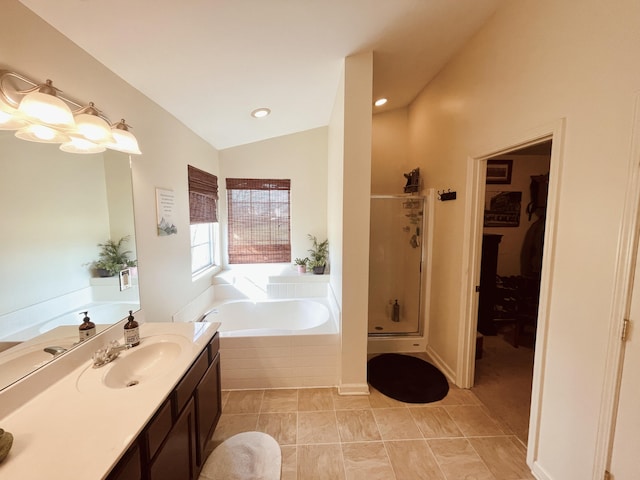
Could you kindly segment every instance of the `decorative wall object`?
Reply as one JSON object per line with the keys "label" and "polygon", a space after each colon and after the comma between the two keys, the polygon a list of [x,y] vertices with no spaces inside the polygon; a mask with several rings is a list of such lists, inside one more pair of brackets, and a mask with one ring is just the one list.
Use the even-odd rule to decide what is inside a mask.
{"label": "decorative wall object", "polygon": [[521,208],[522,192],[518,191],[487,191],[485,195],[484,227],[518,227],[520,222],[520,214]]}
{"label": "decorative wall object", "polygon": [[419,191],[420,179],[420,175],[419,168],[416,168],[409,172],[410,173],[405,173],[404,176],[407,180],[404,189],[404,193],[415,193]]}
{"label": "decorative wall object", "polygon": [[120,291],[127,290],[125,289],[131,288],[132,284],[131,283],[131,273],[130,269],[126,268],[128,269],[124,269],[119,272],[119,281]]}
{"label": "decorative wall object", "polygon": [[156,188],[157,218],[157,231],[159,236],[165,236],[177,234],[177,228],[174,223],[175,197],[173,190]]}
{"label": "decorative wall object", "polygon": [[513,160],[488,160],[487,165],[486,184],[511,184],[512,169],[513,165]]}

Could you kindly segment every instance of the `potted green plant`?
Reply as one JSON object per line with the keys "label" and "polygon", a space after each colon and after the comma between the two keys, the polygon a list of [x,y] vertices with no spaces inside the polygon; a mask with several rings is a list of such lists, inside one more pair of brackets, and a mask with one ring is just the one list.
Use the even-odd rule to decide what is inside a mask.
{"label": "potted green plant", "polygon": [[325,269],[328,258],[328,238],[321,242],[319,242],[315,236],[308,234],[309,239],[312,241],[312,248],[307,251],[311,254],[308,264],[307,262],[308,267],[312,269],[314,274],[323,274]]}
{"label": "potted green plant", "polygon": [[308,261],[309,263],[309,259],[310,258],[307,257],[303,258],[297,258],[293,261],[297,267],[298,273],[302,274],[306,273],[306,268]]}
{"label": "potted green plant", "polygon": [[99,259],[93,262],[91,265],[100,277],[109,277],[114,276],[123,269],[129,267],[135,267],[137,264],[136,260],[128,259],[132,251],[127,250],[123,250],[123,246],[130,236],[125,236],[116,241],[110,239],[103,243],[97,244],[101,249],[99,255]]}

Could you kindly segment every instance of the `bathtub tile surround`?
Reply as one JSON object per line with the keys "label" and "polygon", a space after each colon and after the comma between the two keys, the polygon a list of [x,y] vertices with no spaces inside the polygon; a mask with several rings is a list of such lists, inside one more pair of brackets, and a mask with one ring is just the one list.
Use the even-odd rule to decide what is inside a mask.
{"label": "bathtub tile surround", "polygon": [[[283,389],[256,389],[245,392],[223,391],[223,413],[213,437],[214,447],[236,433],[255,430],[270,434],[280,442],[282,453],[282,480],[306,480],[310,478],[345,479],[420,480],[456,480],[471,478],[482,480],[533,480],[525,461],[526,451],[522,443],[486,409],[471,391],[459,389],[452,385],[446,399],[430,404],[406,404],[389,398],[372,388],[369,396],[340,396],[335,388]],[[483,434],[488,419],[499,429]]]}
{"label": "bathtub tile surround", "polygon": [[[191,322],[203,320],[220,322],[222,383],[223,389],[234,390],[276,388],[322,387],[338,385],[339,351],[340,340],[338,326],[340,313],[328,283],[328,275],[298,275],[290,265],[281,266],[279,272],[265,271],[256,276],[249,276],[250,272],[240,269],[225,271],[215,277],[213,285],[191,302],[173,315],[174,322]],[[254,304],[286,302],[289,299],[297,303],[291,307],[301,319],[292,318],[293,325],[275,330],[258,329],[260,325],[249,326],[251,331],[227,331],[222,316],[242,309],[242,301],[253,312]],[[329,315],[328,321],[310,320],[318,318],[318,304],[324,316]],[[316,327],[294,330],[306,322],[312,322]],[[277,325],[288,315],[275,313]],[[256,316],[239,314],[243,321]]]}
{"label": "bathtub tile surround", "polygon": [[337,382],[339,339],[337,334],[330,335],[251,337],[221,337],[221,356],[222,384],[224,389],[279,388],[310,387],[315,386],[335,386]]}

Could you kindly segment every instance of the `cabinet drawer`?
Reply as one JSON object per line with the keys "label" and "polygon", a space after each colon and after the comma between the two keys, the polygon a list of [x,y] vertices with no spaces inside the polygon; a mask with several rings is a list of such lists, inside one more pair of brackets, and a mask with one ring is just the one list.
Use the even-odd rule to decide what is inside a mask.
{"label": "cabinet drawer", "polygon": [[150,422],[145,432],[148,459],[152,459],[155,455],[158,449],[171,429],[173,422],[170,399],[167,399]]}
{"label": "cabinet drawer", "polygon": [[209,362],[209,358],[208,349],[204,349],[198,358],[191,367],[189,371],[175,389],[175,394],[177,414],[179,414],[191,397],[194,391],[207,369]]}

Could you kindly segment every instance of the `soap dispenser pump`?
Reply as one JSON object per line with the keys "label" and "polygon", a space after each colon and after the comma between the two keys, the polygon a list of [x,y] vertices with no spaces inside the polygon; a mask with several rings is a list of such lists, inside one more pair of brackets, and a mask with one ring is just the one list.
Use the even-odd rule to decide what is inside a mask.
{"label": "soap dispenser pump", "polygon": [[94,323],[90,319],[88,315],[88,311],[80,312],[80,315],[84,315],[83,322],[79,327],[79,339],[81,342],[93,336],[96,332],[96,328]]}
{"label": "soap dispenser pump", "polygon": [[127,323],[124,326],[124,339],[125,345],[132,347],[139,345],[140,341],[139,330],[139,325],[132,314],[132,310],[130,310]]}

